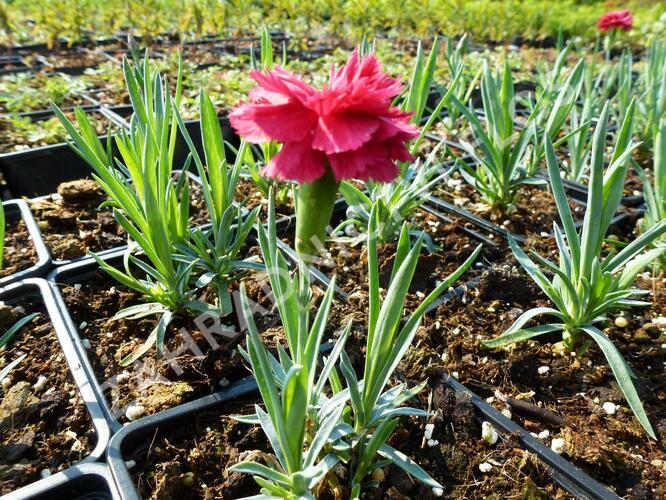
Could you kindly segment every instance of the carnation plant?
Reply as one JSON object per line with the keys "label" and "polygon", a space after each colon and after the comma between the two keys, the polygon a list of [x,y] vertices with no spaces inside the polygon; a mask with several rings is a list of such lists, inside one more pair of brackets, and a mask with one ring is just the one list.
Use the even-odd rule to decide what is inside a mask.
{"label": "carnation plant", "polygon": [[[580,234],[576,230],[560,175],[558,162],[550,138],[545,139],[546,157],[551,185],[564,231],[556,223],[554,229],[559,255],[558,265],[532,251],[532,260],[511,237],[509,242],[516,259],[552,302],[555,307],[538,307],[524,313],[498,338],[483,343],[490,347],[498,347],[561,331],[565,348],[575,351],[584,335],[596,343],[606,358],[619,385],[632,410],[649,435],[657,439],[633,384],[635,376],[611,340],[597,325],[611,312],[650,304],[634,298],[650,292],[633,288],[634,280],[639,272],[666,251],[666,246],[643,252],[649,245],[666,232],[666,220],[660,221],[620,251],[605,253],[603,246],[609,225],[619,206],[622,196],[630,155],[635,146],[630,143],[634,108],[633,101],[624,118],[608,167],[604,173],[604,156],[608,117],[608,103],[604,108],[595,131],[590,160],[590,177],[586,212]],[[536,326],[526,326],[530,321],[540,316],[550,316],[554,321]]]}
{"label": "carnation plant", "polygon": [[[158,72],[152,71],[148,57],[132,65],[126,58],[123,62],[123,70],[133,110],[129,131],[121,130],[114,138],[120,156],[113,158],[111,133],[107,136],[106,144],[102,144],[84,111],[76,109],[77,129],[54,104],[54,109],[70,135],[72,148],[93,168],[93,176],[111,200],[105,204],[112,207],[115,220],[129,234],[130,244],[125,256],[123,269],[117,269],[93,254],[101,269],[126,286],[141,293],[147,302],[126,308],[118,312],[112,319],[138,319],[158,314],[159,320],[143,345],[121,360],[122,365],[131,364],[155,345],[157,356],[161,356],[167,329],[176,314],[185,311],[217,315],[229,313],[231,306],[226,285],[230,276],[251,264],[236,260],[256,216],[255,211],[244,221],[239,208],[233,206],[234,187],[238,177],[239,163],[228,171],[219,125],[211,103],[204,93],[201,98],[202,136],[209,169],[205,169],[197,153],[193,155],[201,176],[205,199],[212,223],[211,230],[189,230],[189,188],[187,175],[182,175],[176,183],[173,178],[173,160],[179,125],[184,126],[177,111],[182,90],[182,73],[179,67],[174,97],[170,95],[168,83]],[[194,298],[197,288],[208,284],[214,285],[219,297],[217,307]],[[195,282],[194,273],[203,267],[206,273]],[[193,150],[191,141],[185,131],[186,139]],[[137,248],[143,255],[136,255]]]}
{"label": "carnation plant", "polygon": [[607,59],[610,59],[610,52],[619,32],[627,32],[631,30],[633,26],[633,18],[629,10],[621,10],[619,11],[613,11],[604,13],[599,19],[596,24],[600,32],[605,34],[604,41],[604,47]]}
{"label": "carnation plant", "polygon": [[[111,131],[104,146],[83,110],[76,109],[77,130],[66,116],[53,104],[56,113],[69,133],[71,147],[93,168],[93,176],[109,197],[115,219],[132,240],[124,260],[124,270],[117,269],[93,254],[101,269],[126,286],[137,291],[151,301],[121,310],[113,319],[137,319],[153,315],[159,315],[159,321],[143,345],[121,361],[128,365],[155,345],[158,357],[161,353],[167,328],[176,313],[189,308],[200,310],[207,309],[206,304],[192,299],[196,289],[189,284],[196,262],[179,262],[175,257],[174,246],[178,243],[184,243],[188,238],[189,200],[189,189],[186,175],[182,176],[178,183],[173,182],[173,157],[178,128],[173,108],[178,106],[182,89],[182,72],[178,72],[175,94],[172,100],[166,79],[162,78],[159,72],[152,72],[148,56],[132,65],[127,59],[123,59],[123,71],[133,110],[129,132],[122,130],[114,137],[121,158],[113,158]],[[146,255],[144,259],[133,254],[136,246]]]}
{"label": "carnation plant", "polygon": [[345,179],[373,180],[380,182],[390,182],[400,173],[395,161],[412,161],[412,156],[404,143],[419,136],[416,126],[410,123],[411,114],[392,105],[393,99],[403,91],[400,82],[385,73],[375,55],[371,53],[361,59],[356,49],[342,68],[331,71],[329,82],[320,90],[315,89],[296,76],[279,67],[267,72],[254,71],[250,74],[258,84],[250,94],[252,102],[243,103],[229,114],[231,123],[238,133],[251,143],[260,144],[275,141],[283,144],[280,151],[272,157],[262,171],[263,175],[280,180],[293,180],[300,184],[296,201],[296,248],[301,256],[313,256],[325,238],[340,182]]}
{"label": "carnation plant", "polygon": [[[507,62],[505,62],[503,74],[493,74],[486,62],[484,64],[481,88],[484,115],[483,124],[473,111],[452,96],[451,98],[468,120],[473,132],[476,144],[461,143],[466,151],[478,165],[473,167],[461,162],[463,176],[481,195],[482,199],[493,208],[503,211],[512,210],[519,188],[527,184],[538,184],[542,182],[529,176],[525,165],[527,147],[532,136],[531,127],[517,128],[516,123],[515,100],[513,79]],[[532,115],[527,122],[533,120]]]}
{"label": "carnation plant", "polygon": [[226,315],[232,312],[233,308],[229,288],[229,283],[237,280],[244,271],[251,269],[263,269],[262,265],[253,261],[249,258],[241,258],[246,241],[259,213],[260,207],[255,207],[249,214],[244,215],[245,208],[233,202],[244,156],[248,145],[243,141],[238,149],[234,164],[230,166],[227,161],[226,150],[219,121],[212,102],[206,92],[202,90],[200,96],[201,135],[204,153],[204,160],[200,157],[178,110],[175,111],[180,131],[189,147],[203,189],[203,193],[210,220],[210,228],[194,228],[185,242],[177,244],[182,260],[188,264],[193,263],[205,273],[196,281],[200,285],[209,285],[215,290],[220,314]]}
{"label": "carnation plant", "polygon": [[[438,285],[406,320],[402,319],[405,300],[421,251],[422,237],[412,246],[406,225],[402,229],[389,288],[383,301],[380,294],[376,231],[377,213],[372,211],[367,232],[369,287],[368,330],[363,378],[359,381],[344,347],[352,323],[346,325],[319,370],[318,365],[324,332],[328,325],[328,316],[333,298],[335,279],[327,289],[314,319],[310,321],[311,295],[307,268],[301,260],[298,274],[292,278],[285,259],[278,249],[272,197],[269,202],[268,230],[259,225],[260,242],[272,289],[284,328],[288,348],[278,347],[276,358],[262,345],[244,290],[242,294],[243,310],[248,326],[248,349],[244,354],[255,374],[265,409],[257,405],[253,416],[236,418],[247,423],[259,424],[267,435],[276,457],[261,464],[251,459],[232,466],[230,470],[253,474],[263,497],[316,499],[328,487],[339,498],[358,498],[372,471],[393,463],[416,479],[433,488],[442,488],[421,467],[387,443],[402,416],[427,416],[427,411],[402,406],[423,388],[425,384],[409,389],[402,383],[386,389],[394,372],[410,345],[425,312],[432,302],[466,271],[479,254],[480,248],[451,276]],[[350,490],[344,490],[333,470],[338,463],[349,470]]]}
{"label": "carnation plant", "polygon": [[531,177],[537,174],[543,158],[543,138],[546,134],[556,146],[567,141],[568,135],[562,138],[559,137],[560,133],[574,110],[582,88],[585,67],[585,63],[581,60],[563,82],[558,85],[553,82],[552,87],[542,88],[535,103],[528,102],[531,108],[530,119],[527,125],[532,134],[532,147],[527,165],[527,175]]}

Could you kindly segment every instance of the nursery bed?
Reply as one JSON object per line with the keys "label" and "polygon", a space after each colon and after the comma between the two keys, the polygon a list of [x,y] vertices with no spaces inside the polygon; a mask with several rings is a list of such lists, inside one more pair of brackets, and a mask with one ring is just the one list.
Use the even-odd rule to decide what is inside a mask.
{"label": "nursery bed", "polygon": [[[249,475],[227,472],[227,468],[241,460],[251,457],[268,457],[270,453],[268,442],[260,429],[235,422],[229,415],[251,413],[256,400],[248,399],[224,404],[213,410],[192,413],[187,426],[156,426],[141,439],[133,439],[124,458],[137,464],[130,471],[140,497],[172,499],[235,498],[258,493],[258,487]],[[443,440],[440,447],[421,446],[425,420],[407,421],[396,432],[392,442],[424,466],[428,472],[444,486],[444,497],[484,497],[495,493],[507,498],[548,496],[560,498],[572,498],[552,482],[547,470],[535,457],[509,441],[490,448],[480,437],[480,431],[472,404],[446,386],[440,379],[433,383],[431,408],[435,414],[432,420],[438,430],[432,437]],[[362,498],[436,498],[430,488],[420,486],[395,467],[386,467],[377,477],[383,476],[378,488],[366,488]],[[490,473],[481,473],[477,465],[487,461],[504,463],[503,467],[494,466]],[[323,491],[318,498],[333,499],[333,493]],[[418,406],[429,407],[424,395]],[[456,428],[455,434],[443,430],[452,425]],[[126,490],[124,498],[134,498]],[[410,443],[409,449],[405,449],[405,443]]]}
{"label": "nursery bed", "polygon": [[[235,310],[221,321],[222,326],[207,337],[191,315],[180,315],[171,323],[165,338],[165,359],[158,360],[148,354],[129,367],[120,366],[120,360],[141,345],[156,323],[155,319],[108,321],[121,309],[140,302],[140,295],[120,285],[98,269],[96,264],[88,259],[79,263],[63,267],[51,278],[57,286],[68,315],[68,328],[79,344],[87,346],[83,353],[88,359],[93,371],[89,374],[103,393],[98,394],[109,410],[107,417],[114,428],[118,420],[126,422],[125,408],[129,403],[142,406],[147,414],[155,413],[218,390],[248,374],[244,362],[237,348],[238,344],[244,342],[244,320],[239,319],[237,288],[232,289]],[[259,308],[255,314],[255,320],[265,342],[272,347],[284,342],[282,331],[275,328],[278,319],[266,294],[265,274],[256,273],[245,280],[249,299]],[[243,255],[259,255],[259,249],[250,243]],[[121,264],[120,255],[104,257],[115,265]],[[323,292],[314,287],[314,297],[320,297]],[[227,332],[229,336],[220,336],[221,330]],[[210,325],[210,318],[204,319],[204,324]]]}
{"label": "nursery bed", "polygon": [[[628,407],[603,357],[595,347],[579,358],[563,356],[551,346],[559,340],[556,335],[502,349],[494,350],[483,347],[478,340],[499,336],[522,311],[549,303],[522,272],[507,266],[488,269],[477,288],[469,294],[466,301],[450,301],[440,306],[434,319],[415,341],[416,349],[405,361],[406,365],[420,366],[425,358],[433,365],[458,374],[461,380],[481,396],[489,398],[500,408],[505,407],[498,394],[530,403],[533,411],[512,407],[513,417],[528,430],[537,433],[548,430],[551,439],[557,436],[565,439],[565,454],[578,466],[603,483],[608,484],[620,495],[628,495],[638,498],[661,498],[666,492],[663,477],[666,454],[661,446],[649,440]],[[607,331],[642,382],[640,395],[661,439],[666,436],[666,367],[665,332],[649,322],[665,313],[666,286],[660,281],[652,308],[643,312],[635,311],[628,314],[629,326],[625,328],[610,327]],[[604,401],[617,404],[617,414],[608,416],[602,408]]]}
{"label": "nursery bed", "polygon": [[[23,353],[28,355],[10,374],[11,382],[4,390],[0,405],[2,436],[0,447],[0,493],[5,494],[47,475],[64,469],[73,464],[82,460],[94,450],[97,438],[90,415],[78,390],[69,372],[69,366],[62,351],[58,349],[59,343],[55,330],[40,296],[34,291],[11,301],[13,305],[0,305],[0,330],[5,331],[17,320],[33,312],[39,312],[39,316],[15,335],[2,354],[6,364]],[[41,376],[46,378],[45,388],[40,392],[33,387]]]}
{"label": "nursery bed", "polygon": [[[418,304],[422,298],[434,289],[436,285],[454,272],[472,253],[480,243],[485,244],[476,262],[460,279],[466,281],[473,279],[485,262],[502,258],[506,251],[506,246],[502,247],[490,239],[471,232],[440,215],[421,209],[416,212],[412,221],[415,231],[424,230],[432,239],[434,250],[431,254],[424,246],[410,289],[411,295],[410,303]],[[343,240],[333,238],[326,242],[326,253],[317,267],[329,275],[337,275],[337,285],[349,295],[367,292],[367,253],[364,240],[354,246]],[[378,246],[378,257],[380,264],[380,286],[387,290],[397,243],[385,243]]]}

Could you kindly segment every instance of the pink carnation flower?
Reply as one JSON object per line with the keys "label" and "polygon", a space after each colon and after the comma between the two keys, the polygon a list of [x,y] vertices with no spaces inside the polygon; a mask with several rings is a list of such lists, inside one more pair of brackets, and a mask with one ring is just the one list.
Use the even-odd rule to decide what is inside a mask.
{"label": "pink carnation flower", "polygon": [[611,29],[620,29],[624,31],[628,31],[631,30],[633,23],[632,14],[627,10],[618,11],[608,12],[601,16],[601,17],[596,24],[600,31],[605,32]]}
{"label": "pink carnation flower", "polygon": [[273,139],[284,144],[281,150],[261,172],[268,177],[301,182],[311,182],[321,177],[329,163],[337,181],[344,179],[376,180],[382,182],[392,181],[399,172],[395,162],[413,160],[404,143],[418,136],[417,128],[408,122],[412,114],[391,106],[392,99],[403,90],[400,81],[384,73],[381,64],[372,53],[360,60],[356,49],[345,65],[337,71],[332,67],[329,82],[322,90],[314,89],[297,76],[279,67],[267,73],[254,71],[250,74],[258,84],[250,93],[252,102],[239,104],[229,115],[232,127],[250,143],[263,143]]}

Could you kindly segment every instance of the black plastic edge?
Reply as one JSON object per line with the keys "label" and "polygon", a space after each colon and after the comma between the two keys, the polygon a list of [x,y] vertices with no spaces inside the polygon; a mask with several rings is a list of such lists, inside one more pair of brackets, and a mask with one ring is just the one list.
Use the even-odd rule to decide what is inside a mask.
{"label": "black plastic edge", "polygon": [[101,408],[89,383],[78,353],[71,338],[63,327],[63,320],[60,309],[53,295],[52,290],[47,281],[41,278],[29,278],[20,282],[11,284],[4,288],[0,289],[0,301],[10,301],[30,293],[38,293],[42,300],[46,309],[70,372],[88,411],[92,420],[93,427],[96,433],[97,443],[89,455],[81,463],[98,461],[104,456],[111,434],[110,430]]}
{"label": "black plastic edge", "polygon": [[105,464],[97,463],[80,463],[65,470],[26,486],[16,491],[3,496],[3,500],[52,500],[56,499],[79,500],[101,500],[105,499],[112,500],[118,500],[122,498],[116,487],[113,477],[109,469]]}
{"label": "black plastic edge", "polygon": [[469,396],[473,405],[486,421],[491,423],[496,430],[504,435],[516,436],[524,449],[537,455],[539,459],[553,469],[553,480],[578,499],[619,500],[619,497],[567,460],[552,450],[524,429],[487,403],[477,395],[448,374],[445,378],[446,384],[457,392],[463,393]]}
{"label": "black plastic edge", "polygon": [[14,209],[18,211],[21,218],[25,224],[37,254],[37,262],[30,267],[13,274],[4,277],[0,279],[0,287],[4,287],[10,284],[27,278],[46,275],[52,264],[51,255],[42,238],[40,229],[31,212],[25,200],[16,199],[3,202],[3,206],[6,213]]}

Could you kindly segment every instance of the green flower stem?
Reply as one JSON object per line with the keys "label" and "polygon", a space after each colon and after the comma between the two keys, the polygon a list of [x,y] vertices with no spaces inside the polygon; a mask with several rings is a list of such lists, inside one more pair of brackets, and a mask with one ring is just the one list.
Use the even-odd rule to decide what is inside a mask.
{"label": "green flower stem", "polygon": [[330,222],[339,186],[329,166],[323,176],[312,182],[303,183],[298,189],[296,227],[296,250],[304,260],[309,261],[318,254],[326,239],[326,229]]}

